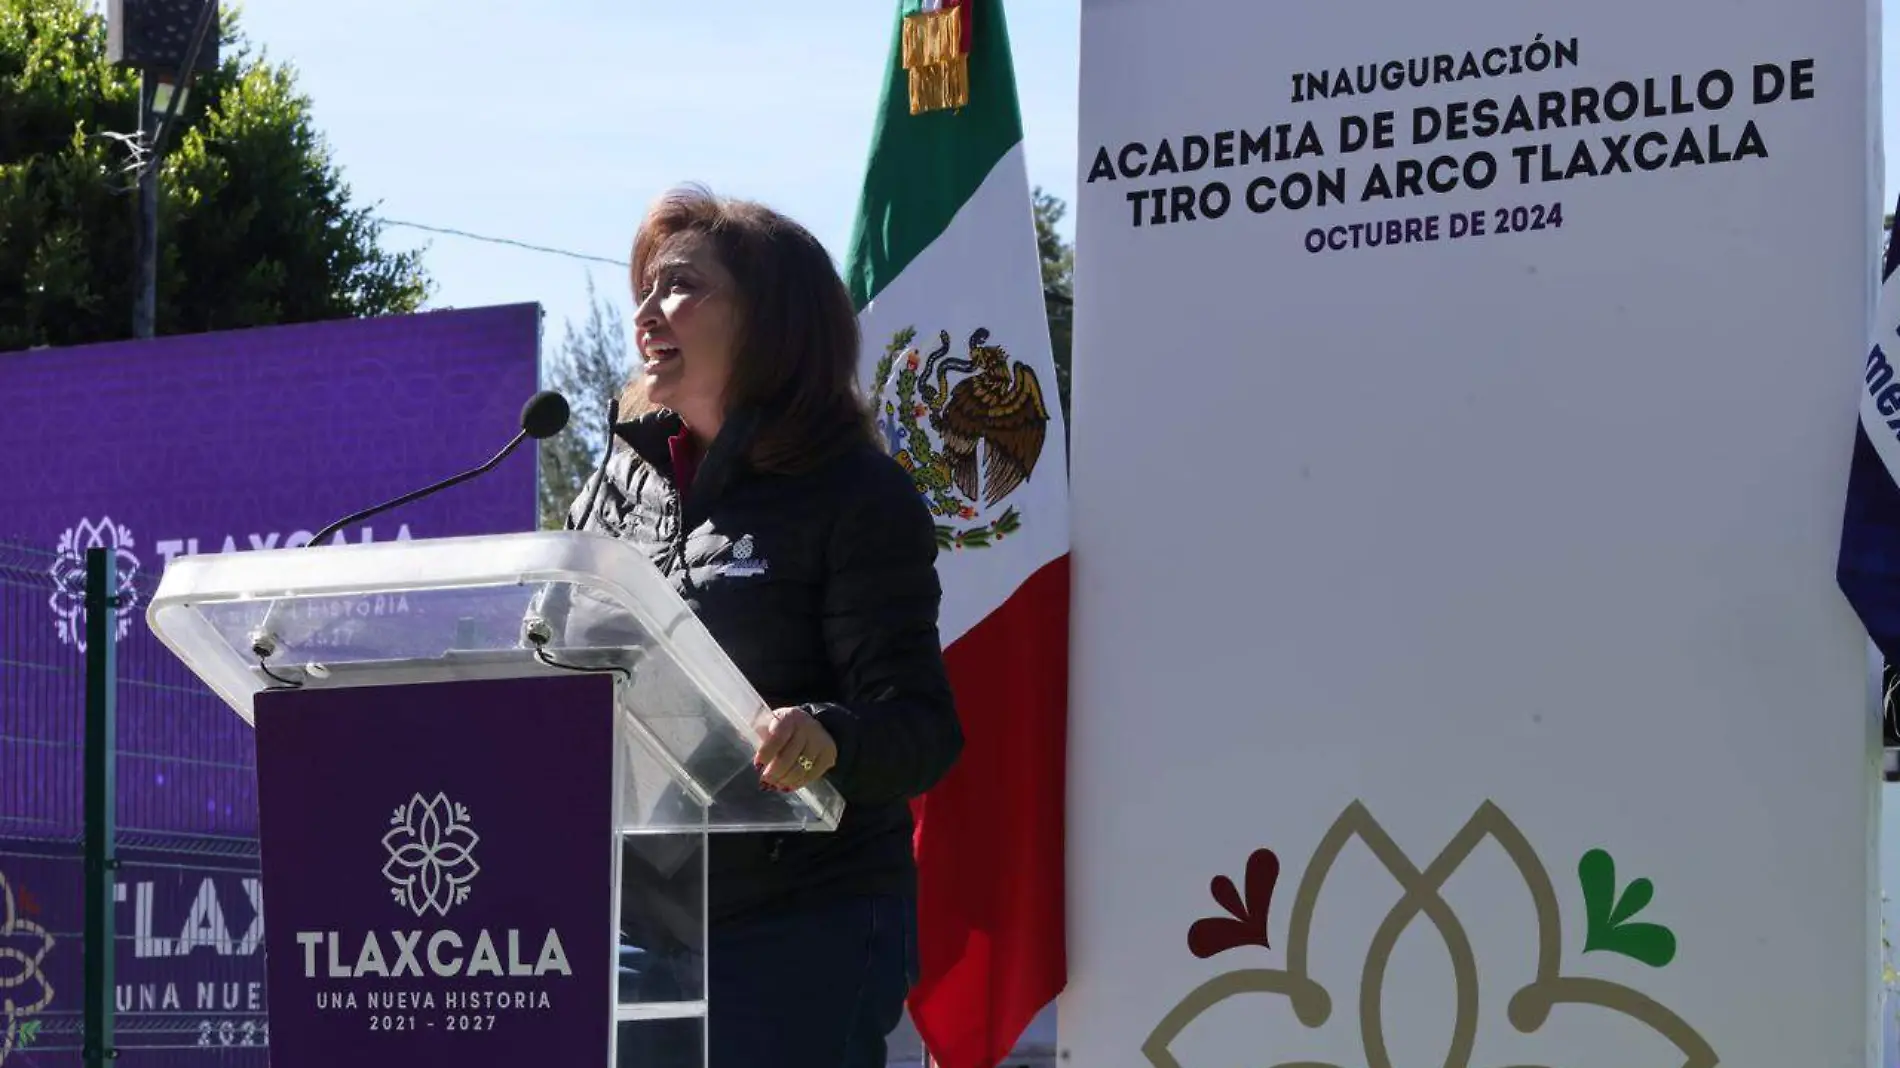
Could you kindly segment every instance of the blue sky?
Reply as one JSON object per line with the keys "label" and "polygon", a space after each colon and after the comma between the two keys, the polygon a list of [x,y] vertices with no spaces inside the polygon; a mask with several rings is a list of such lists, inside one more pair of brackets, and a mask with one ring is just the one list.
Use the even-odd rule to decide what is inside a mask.
{"label": "blue sky", "polygon": [[[358,203],[378,203],[385,217],[623,259],[645,204],[673,183],[698,180],[717,191],[762,199],[804,223],[840,258],[844,253],[889,47],[895,7],[891,0],[692,3],[614,0],[247,0],[241,18],[249,37],[275,61],[290,62]],[[403,229],[390,229],[387,247],[426,246],[436,308],[537,300],[546,309],[544,352],[558,345],[565,321],[585,315],[587,279],[626,310],[626,277],[620,268]],[[1073,201],[1079,0],[1035,0],[1011,4],[1009,14],[1032,180]]]}
{"label": "blue sky", "polygon": [[[766,201],[806,223],[838,256],[843,254],[890,41],[894,0],[824,0],[673,3],[633,0],[247,0],[242,18],[251,36],[272,58],[293,63],[316,118],[360,203],[376,203],[385,217],[622,259],[644,204],[669,185],[688,180]],[[626,308],[624,273],[610,266],[397,228],[386,232],[389,247],[428,246],[426,263],[437,284],[432,307],[535,301],[544,305],[546,349],[557,346],[565,321],[583,317],[590,271],[601,294]],[[1032,181],[1074,203],[1079,0],[1012,0],[1009,15]],[[1900,77],[1883,87],[1888,205],[1900,183],[1894,147],[1900,143]],[[1900,19],[1883,19],[1882,56],[1896,55]]]}

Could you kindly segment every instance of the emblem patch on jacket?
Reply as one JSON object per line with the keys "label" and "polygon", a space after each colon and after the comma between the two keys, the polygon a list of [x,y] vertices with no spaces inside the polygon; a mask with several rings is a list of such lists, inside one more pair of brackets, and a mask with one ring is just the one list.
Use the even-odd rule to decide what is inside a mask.
{"label": "emblem patch on jacket", "polygon": [[751,535],[747,534],[740,537],[732,546],[732,558],[722,569],[725,575],[733,577],[746,577],[764,574],[768,570],[769,564],[767,560],[755,556],[756,549]]}

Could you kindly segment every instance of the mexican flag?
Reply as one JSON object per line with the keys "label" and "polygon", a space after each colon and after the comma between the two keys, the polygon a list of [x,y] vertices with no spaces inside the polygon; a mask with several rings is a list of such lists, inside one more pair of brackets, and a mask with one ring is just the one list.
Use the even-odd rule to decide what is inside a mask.
{"label": "mexican flag", "polygon": [[1068,468],[1008,37],[1001,0],[902,0],[846,270],[864,336],[861,374],[888,448],[912,473],[936,520],[944,601],[940,626],[966,740],[964,754],[949,776],[917,804],[921,977],[909,1007],[929,1051],[944,1068],[994,1068],[1064,985],[1064,819],[1069,587]]}

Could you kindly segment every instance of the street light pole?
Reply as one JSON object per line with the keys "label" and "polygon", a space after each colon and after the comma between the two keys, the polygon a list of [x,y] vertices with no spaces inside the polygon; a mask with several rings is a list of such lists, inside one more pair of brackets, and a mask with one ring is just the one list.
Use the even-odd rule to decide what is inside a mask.
{"label": "street light pole", "polygon": [[108,7],[108,60],[116,65],[140,70],[137,147],[135,151],[138,196],[134,210],[135,249],[134,262],[133,336],[140,339],[155,336],[158,245],[158,171],[166,144],[185,101],[193,76],[201,69],[216,69],[218,51],[216,34],[218,0],[117,0]]}
{"label": "street light pole", "polygon": [[136,252],[135,257],[133,334],[134,338],[152,338],[155,330],[157,269],[158,187],[157,173],[159,161],[155,153],[146,155],[146,146],[155,145],[154,127],[157,80],[152,71],[141,72],[138,139],[141,150],[138,166],[137,201],[135,209]]}

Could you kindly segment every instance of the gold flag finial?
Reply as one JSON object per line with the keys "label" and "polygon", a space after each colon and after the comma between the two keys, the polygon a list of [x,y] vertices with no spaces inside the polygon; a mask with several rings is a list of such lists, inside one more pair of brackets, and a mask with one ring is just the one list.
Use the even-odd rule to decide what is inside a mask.
{"label": "gold flag finial", "polygon": [[963,46],[964,37],[963,14],[961,6],[948,6],[938,10],[914,13],[904,18],[902,29],[902,64],[908,73],[910,112],[914,114],[963,107],[969,100],[968,55]]}

